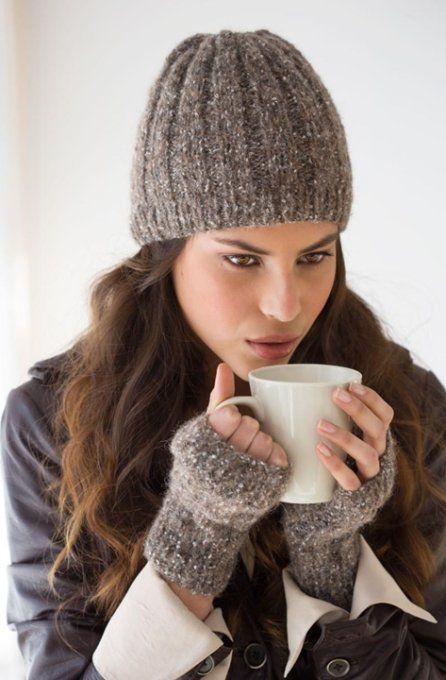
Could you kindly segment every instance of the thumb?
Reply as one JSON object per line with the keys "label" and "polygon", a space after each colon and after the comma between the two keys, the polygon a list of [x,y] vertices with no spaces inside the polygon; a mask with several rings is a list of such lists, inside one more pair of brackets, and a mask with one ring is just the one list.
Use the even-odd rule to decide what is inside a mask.
{"label": "thumb", "polygon": [[208,407],[206,413],[208,414],[214,411],[217,405],[226,399],[234,396],[235,390],[235,384],[233,371],[227,363],[220,362],[217,367],[214,388],[211,393]]}

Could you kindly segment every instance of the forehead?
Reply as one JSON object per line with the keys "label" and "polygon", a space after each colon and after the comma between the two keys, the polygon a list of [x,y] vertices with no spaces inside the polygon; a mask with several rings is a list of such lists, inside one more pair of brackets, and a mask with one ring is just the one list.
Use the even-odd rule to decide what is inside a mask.
{"label": "forehead", "polygon": [[294,234],[303,234],[316,231],[319,233],[321,230],[328,231],[338,226],[333,222],[327,221],[299,221],[301,222],[273,223],[265,225],[252,225],[232,227],[221,229],[213,229],[193,234],[190,238],[202,239],[211,238],[219,235],[230,238],[247,237],[248,234],[253,237],[258,236],[274,235],[287,233]]}
{"label": "forehead", "polygon": [[263,242],[266,246],[268,242],[271,246],[274,242],[281,243],[288,241],[295,240],[294,242],[304,244],[315,238],[322,237],[337,230],[336,223],[325,221],[314,222],[306,221],[301,222],[279,223],[264,225],[252,225],[209,230],[202,232],[195,233],[188,238],[190,244],[211,243],[218,239],[242,239],[250,242],[254,244]]}

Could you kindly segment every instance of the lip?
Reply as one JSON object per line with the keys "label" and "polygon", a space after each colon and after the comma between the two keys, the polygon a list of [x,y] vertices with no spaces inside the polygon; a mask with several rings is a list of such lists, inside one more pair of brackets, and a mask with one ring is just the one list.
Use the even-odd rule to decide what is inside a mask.
{"label": "lip", "polygon": [[260,343],[288,343],[293,342],[301,336],[277,335],[271,335],[269,336],[260,337],[252,339],[248,339],[249,342]]}
{"label": "lip", "polygon": [[285,343],[276,343],[272,344],[255,342],[246,340],[247,343],[257,356],[264,359],[276,359],[285,357],[290,354],[294,347],[296,338],[293,341]]}

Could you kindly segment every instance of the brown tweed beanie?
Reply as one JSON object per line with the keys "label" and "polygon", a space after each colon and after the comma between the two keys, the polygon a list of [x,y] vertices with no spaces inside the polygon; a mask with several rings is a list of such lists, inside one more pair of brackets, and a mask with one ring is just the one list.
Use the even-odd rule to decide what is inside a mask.
{"label": "brown tweed beanie", "polygon": [[341,232],[346,228],[352,204],[352,172],[343,125],[329,93],[314,69],[294,45],[265,28],[251,32],[221,30],[218,34],[197,33],[181,41],[166,58],[160,74],[150,89],[148,100],[138,127],[131,174],[131,234],[139,245],[174,238],[185,237],[194,233],[240,226],[253,226],[300,221],[334,221]]}

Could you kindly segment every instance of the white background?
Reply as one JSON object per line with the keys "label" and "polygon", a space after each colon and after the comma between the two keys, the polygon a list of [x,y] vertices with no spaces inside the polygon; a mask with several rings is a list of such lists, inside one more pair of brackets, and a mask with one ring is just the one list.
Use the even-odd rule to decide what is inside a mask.
{"label": "white background", "polygon": [[[173,2],[82,0],[74,3],[61,0],[0,0],[0,87],[0,128],[3,132],[0,149],[0,322],[0,407],[10,389],[28,379],[25,373],[33,362],[63,351],[87,323],[87,287],[97,273],[138,250],[129,233],[130,166],[137,125],[151,84],[174,45],[193,33],[267,28],[294,43],[310,61],[330,91],[346,128],[353,168],[354,200],[350,222],[342,237],[349,284],[370,302],[396,340],[410,349],[417,362],[434,370],[441,381],[446,384],[445,325],[444,311],[446,242],[444,209],[446,141],[445,132],[446,3],[441,0],[375,0],[242,2],[238,0]],[[7,629],[5,567],[9,556],[1,502],[0,641],[0,676],[13,680],[25,677],[15,640],[16,634]]]}

